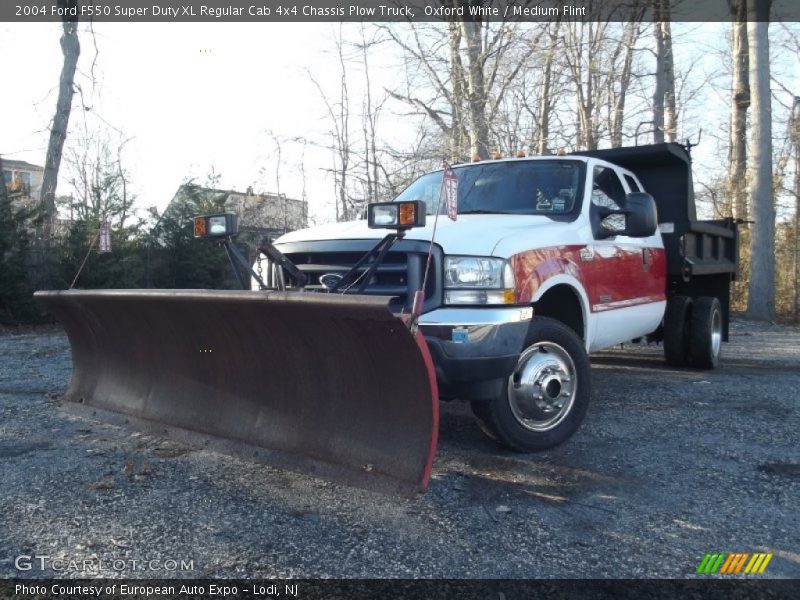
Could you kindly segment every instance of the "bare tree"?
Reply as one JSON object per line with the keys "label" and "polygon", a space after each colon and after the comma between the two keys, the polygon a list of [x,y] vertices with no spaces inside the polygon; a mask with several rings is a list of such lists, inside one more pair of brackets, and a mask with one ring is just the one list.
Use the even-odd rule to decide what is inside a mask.
{"label": "bare tree", "polygon": [[367,202],[377,202],[380,197],[379,191],[380,179],[377,139],[377,126],[380,114],[387,96],[376,100],[373,95],[369,61],[369,56],[372,49],[382,42],[377,36],[378,30],[373,30],[371,39],[367,39],[367,29],[363,23],[360,26],[360,40],[355,44],[361,58],[361,66],[363,70],[365,87],[362,105],[362,131],[364,139],[364,174]]}
{"label": "bare tree", "polygon": [[675,78],[669,0],[654,0],[655,20],[656,60],[655,86],[653,100],[654,142],[658,143],[675,141],[677,136],[677,122],[675,88]]}
{"label": "bare tree", "polygon": [[597,148],[600,136],[602,97],[604,86],[602,81],[604,70],[600,64],[601,48],[605,39],[606,30],[610,22],[576,21],[567,24],[562,42],[565,49],[564,55],[572,80],[577,120],[577,146],[583,149],[592,150]]}
{"label": "bare tree", "polygon": [[733,60],[732,89],[728,162],[728,187],[731,198],[733,216],[744,221],[748,219],[746,188],[745,184],[747,159],[747,133],[746,129],[747,113],[750,106],[750,95],[748,67],[747,12],[746,0],[729,0],[732,21],[731,26],[731,52]]}
{"label": "bare tree", "polygon": [[635,1],[630,13],[631,19],[624,26],[622,37],[612,54],[612,65],[616,65],[621,62],[618,78],[609,77],[607,85],[607,99],[609,107],[608,124],[611,146],[618,147],[623,146],[623,128],[626,114],[625,112],[627,99],[633,73],[633,61],[636,44],[641,32],[641,20],[644,15],[644,9],[637,6]]}
{"label": "bare tree", "polygon": [[[641,33],[641,21],[644,13],[643,7],[635,1],[625,6],[612,6],[605,21],[575,21],[564,23],[560,49],[570,81],[574,100],[577,126],[575,146],[584,149],[597,149],[602,139],[610,139],[613,145],[621,145],[631,83],[634,79],[634,56],[636,43]],[[623,23],[616,21],[623,15],[628,19]],[[624,15],[618,13],[625,9]]]}
{"label": "bare tree", "polygon": [[[74,78],[80,51],[77,17],[64,16],[62,23],[62,33],[60,44],[63,56],[63,62],[60,78],[58,99],[52,124],[45,162],[41,192],[41,203],[45,214],[44,227],[44,235],[45,245],[48,245],[52,234],[52,220],[56,217],[55,194],[63,149],[67,134],[74,93]],[[58,7],[66,14],[76,7],[76,0],[58,0]]]}
{"label": "bare tree", "polygon": [[800,97],[795,96],[790,123],[790,129],[793,142],[793,148],[795,161],[794,168],[794,218],[793,225],[794,233],[793,270],[794,274],[792,287],[793,295],[793,310],[795,323],[800,321],[800,209]]}
{"label": "bare tree", "polygon": [[548,28],[548,39],[549,43],[545,54],[542,69],[541,94],[538,107],[538,114],[535,118],[535,131],[534,146],[539,156],[547,153],[549,149],[550,126],[551,116],[558,94],[554,94],[554,79],[556,75],[553,70],[558,46],[557,42],[560,24],[558,20]]}
{"label": "bare tree", "polygon": [[[505,96],[523,68],[528,65],[527,59],[534,51],[534,45],[524,48],[522,36],[517,35],[519,24],[489,22],[478,16],[449,19],[445,26],[409,23],[408,28],[409,36],[405,36],[394,27],[384,28],[391,38],[402,50],[408,66],[409,80],[405,82],[405,89],[390,90],[392,97],[410,105],[433,121],[448,142],[452,160],[460,160],[469,154],[484,159],[489,156],[491,126]],[[469,8],[468,0],[445,0],[448,6]],[[424,80],[420,87],[419,82],[421,76]]]}
{"label": "bare tree", "polygon": [[[54,207],[56,185],[63,148],[66,138],[74,93],[74,78],[80,51],[80,47],[77,31],[77,21],[65,17],[62,24],[62,34],[60,43],[64,59],[60,78],[58,99],[51,129],[47,151],[41,191],[41,199],[46,209],[52,211]],[[73,2],[58,1],[59,8],[76,4]]]}
{"label": "bare tree", "polygon": [[332,127],[330,131],[331,141],[331,149],[333,156],[333,172],[337,198],[335,212],[337,221],[345,221],[351,219],[356,213],[356,209],[352,206],[348,190],[352,151],[350,137],[350,97],[348,87],[348,79],[347,66],[344,53],[342,27],[340,23],[335,42],[340,70],[338,98],[331,100],[311,72],[307,71],[309,78],[317,89],[325,105]]}
{"label": "bare tree", "polygon": [[[524,44],[515,50],[516,55],[522,54],[528,57],[526,65],[518,75],[513,85],[509,87],[494,112],[494,116],[490,124],[490,136],[495,140],[499,151],[510,156],[527,145],[532,151],[544,154],[549,146],[551,121],[557,104],[563,100],[565,78],[561,74],[561,65],[558,61],[558,49],[560,45],[557,38],[561,22],[557,21],[530,25],[523,37]],[[516,62],[513,54],[510,59]]]}
{"label": "bare tree", "polygon": [[124,168],[123,155],[124,146],[133,138],[127,138],[122,135],[116,145],[102,133],[96,133],[93,137],[81,138],[67,148],[63,161],[72,189],[68,207],[71,219],[80,220],[90,219],[95,220],[108,219],[113,222],[114,228],[125,229],[126,221],[130,218],[135,197],[128,193],[128,171]]}
{"label": "bare tree", "polygon": [[750,277],[748,291],[747,316],[758,320],[773,320],[775,316],[775,267],[774,263],[775,217],[772,171],[772,144],[769,37],[769,21],[770,0],[757,0],[750,4],[748,16],[749,74],[750,78],[752,111],[749,151],[749,193],[753,219],[750,252]]}

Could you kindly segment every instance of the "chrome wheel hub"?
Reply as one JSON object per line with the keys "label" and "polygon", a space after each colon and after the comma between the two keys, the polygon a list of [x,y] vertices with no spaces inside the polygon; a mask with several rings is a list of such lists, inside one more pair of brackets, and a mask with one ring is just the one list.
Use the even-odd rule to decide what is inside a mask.
{"label": "chrome wheel hub", "polygon": [[573,360],[561,346],[552,342],[539,342],[525,349],[520,356],[517,365],[508,382],[508,397],[512,413],[522,426],[532,431],[546,431],[555,427],[566,417],[573,405],[577,389],[576,370]]}

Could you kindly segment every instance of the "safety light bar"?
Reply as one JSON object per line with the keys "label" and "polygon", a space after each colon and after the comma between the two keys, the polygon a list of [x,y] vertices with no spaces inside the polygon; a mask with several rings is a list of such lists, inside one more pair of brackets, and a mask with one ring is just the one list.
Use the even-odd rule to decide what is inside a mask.
{"label": "safety light bar", "polygon": [[224,237],[234,235],[238,232],[237,216],[233,213],[224,213],[224,214],[201,216],[194,217],[194,237]]}
{"label": "safety light bar", "polygon": [[368,228],[381,228],[402,230],[425,225],[426,211],[426,205],[424,201],[418,200],[414,201],[374,203],[368,205]]}

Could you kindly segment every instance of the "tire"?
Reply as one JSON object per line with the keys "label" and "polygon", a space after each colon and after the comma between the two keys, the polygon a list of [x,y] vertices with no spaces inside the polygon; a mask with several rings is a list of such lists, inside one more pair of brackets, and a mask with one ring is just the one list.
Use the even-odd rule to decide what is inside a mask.
{"label": "tire", "polygon": [[689,357],[691,366],[700,369],[713,369],[717,367],[721,351],[722,335],[722,325],[723,319],[721,306],[719,300],[715,297],[699,297],[694,301],[691,316],[689,330]]}
{"label": "tire", "polygon": [[526,342],[514,372],[508,379],[508,383],[499,396],[490,401],[472,402],[472,410],[481,427],[489,436],[515,451],[528,452],[551,448],[567,440],[578,429],[587,411],[591,390],[591,376],[589,359],[582,341],[573,330],[555,319],[535,317],[531,324]]}
{"label": "tire", "polygon": [[664,320],[664,328],[663,341],[665,358],[668,365],[676,367],[686,367],[689,363],[689,336],[688,336],[690,317],[692,310],[692,299],[686,296],[674,296],[668,299]]}

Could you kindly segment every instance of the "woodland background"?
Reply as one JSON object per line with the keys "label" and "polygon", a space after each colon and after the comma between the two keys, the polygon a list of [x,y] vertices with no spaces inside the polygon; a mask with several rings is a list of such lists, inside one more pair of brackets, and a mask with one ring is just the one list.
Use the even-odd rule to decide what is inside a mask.
{"label": "woodland background", "polygon": [[[769,23],[769,0],[728,0],[731,21],[726,27],[725,51],[712,58],[720,68],[698,77],[697,60],[675,60],[682,43],[668,0],[636,0],[608,21],[554,21],[546,23],[509,23],[470,19],[440,23],[336,24],[330,47],[339,64],[335,87],[324,83],[310,67],[306,73],[317,92],[317,106],[326,123],[326,134],[315,140],[273,135],[275,150],[272,163],[264,165],[280,186],[282,148],[316,146],[328,150],[333,215],[338,221],[356,218],[366,203],[391,199],[414,178],[448,160],[456,162],[518,153],[538,154],[672,141],[714,145],[716,160],[694,179],[699,208],[706,218],[732,217],[741,221],[741,274],[734,288],[733,306],[755,320],[800,320],[800,88],[800,28],[797,23]],[[0,325],[35,323],[43,318],[31,300],[32,290],[47,288],[217,287],[227,280],[225,254],[192,237],[190,216],[219,210],[220,196],[205,191],[219,186],[219,174],[210,172],[169,214],[138,206],[125,165],[125,124],[115,124],[114,135],[77,126],[85,89],[93,74],[75,72],[81,51],[100,52],[90,26],[65,20],[60,37],[62,67],[49,135],[41,197],[35,203],[19,206],[0,177]],[[392,87],[373,85],[376,53],[389,49],[397,59],[397,73]],[[388,134],[387,119],[406,121],[415,141],[400,145]],[[111,222],[113,253],[97,253],[96,234],[101,220]],[[707,111],[725,112],[727,127],[700,133]],[[697,103],[711,87],[723,101],[713,107]],[[55,189],[67,172],[71,189]],[[466,0],[446,0],[446,4],[471,4]]]}

